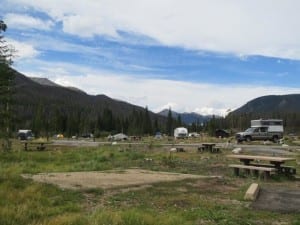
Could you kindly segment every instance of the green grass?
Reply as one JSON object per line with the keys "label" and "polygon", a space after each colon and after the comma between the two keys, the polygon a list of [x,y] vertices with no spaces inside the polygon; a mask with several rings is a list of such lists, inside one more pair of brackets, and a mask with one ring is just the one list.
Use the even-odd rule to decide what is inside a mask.
{"label": "green grass", "polygon": [[[296,214],[283,214],[264,211],[256,211],[249,208],[249,203],[242,200],[248,185],[253,182],[253,178],[238,179],[232,176],[232,171],[227,168],[228,160],[224,156],[225,150],[220,154],[211,154],[207,153],[201,154],[194,152],[172,154],[154,144],[142,146],[105,146],[97,148],[79,148],[61,147],[47,151],[19,151],[20,146],[16,145],[16,152],[0,152],[0,225],[26,224],[35,225],[94,225],[98,224],[127,225],[165,225],[219,224],[274,224],[274,220],[283,224],[299,224],[300,216]],[[21,174],[27,173],[32,174],[49,172],[98,171],[117,169],[121,171],[132,167],[161,171],[179,172],[206,175],[223,175],[224,179],[207,179],[201,182],[194,180],[189,180],[173,182],[163,182],[148,188],[109,195],[103,189],[99,188],[76,191],[61,189],[53,185],[38,183],[22,178]],[[295,182],[287,179],[277,178],[266,183],[263,181],[255,180],[263,185],[285,185],[296,186]],[[151,162],[146,162],[144,158],[152,158]]]}

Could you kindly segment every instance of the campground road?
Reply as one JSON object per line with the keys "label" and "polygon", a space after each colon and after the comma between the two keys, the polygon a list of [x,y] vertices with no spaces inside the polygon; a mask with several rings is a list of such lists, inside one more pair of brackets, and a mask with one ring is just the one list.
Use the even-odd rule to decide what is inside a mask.
{"label": "campground road", "polygon": [[[255,145],[249,144],[234,144],[220,143],[216,143],[216,145],[222,148],[234,149],[235,148],[241,148],[245,151],[248,151],[254,153],[260,154],[264,154],[285,155],[292,155],[296,152],[300,152],[300,146],[290,146],[284,147],[280,145],[261,145],[253,144]],[[97,141],[94,142],[91,138],[86,140],[53,140],[52,145],[59,146],[63,146],[86,147],[94,147],[106,145],[112,145],[112,142],[105,141],[101,142]],[[160,146],[173,147],[187,147],[191,148],[201,146],[201,141],[196,143],[179,143],[175,144],[171,143],[161,143]],[[150,143],[142,142],[129,142],[125,141],[123,142],[116,142],[117,145],[146,145]]]}

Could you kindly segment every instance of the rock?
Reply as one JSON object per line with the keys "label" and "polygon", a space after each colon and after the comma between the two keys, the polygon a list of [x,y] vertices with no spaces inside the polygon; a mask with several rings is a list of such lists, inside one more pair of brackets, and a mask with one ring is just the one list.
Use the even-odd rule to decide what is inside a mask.
{"label": "rock", "polygon": [[172,148],[168,151],[173,152],[177,152],[177,148]]}
{"label": "rock", "polygon": [[232,153],[237,154],[241,153],[242,152],[242,148],[236,148],[232,150]]}

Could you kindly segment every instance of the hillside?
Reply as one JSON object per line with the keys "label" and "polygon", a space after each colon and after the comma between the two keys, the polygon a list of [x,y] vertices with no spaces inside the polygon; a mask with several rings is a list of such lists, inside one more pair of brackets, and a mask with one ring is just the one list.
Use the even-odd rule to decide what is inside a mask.
{"label": "hillside", "polygon": [[250,113],[274,113],[278,112],[279,113],[300,112],[300,94],[292,94],[290,95],[277,95],[263,96],[252,100],[236,110],[232,112],[233,114]]}
{"label": "hillside", "polygon": [[149,111],[141,107],[122,101],[116,100],[104,95],[89,95],[81,91],[75,90],[67,87],[63,87],[54,83],[50,83],[42,79],[35,81],[16,71],[15,84],[16,82],[15,98],[16,121],[17,121],[15,129],[32,129],[38,132],[41,130],[52,133],[58,132],[67,133],[70,135],[77,133],[92,132],[96,132],[97,129],[115,132],[120,131],[127,131],[132,133],[145,131],[144,119],[148,117],[147,123],[151,123],[152,126],[155,120],[159,124],[164,122],[165,118]]}
{"label": "hillside", "polygon": [[300,133],[300,94],[292,94],[288,95],[277,95],[263,96],[252,100],[236,110],[232,112],[227,116],[225,120],[226,128],[236,128],[240,130],[245,129],[250,126],[250,121],[253,119],[261,119],[259,118],[268,119],[282,119],[284,122],[285,131],[292,133]]}

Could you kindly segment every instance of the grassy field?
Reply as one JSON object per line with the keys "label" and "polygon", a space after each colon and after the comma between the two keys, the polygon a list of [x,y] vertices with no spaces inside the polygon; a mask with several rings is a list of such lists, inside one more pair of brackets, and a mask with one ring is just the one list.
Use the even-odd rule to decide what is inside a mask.
{"label": "grassy field", "polygon": [[[300,224],[300,215],[291,213],[286,214],[264,211],[257,211],[250,208],[250,203],[243,200],[244,192],[254,180],[264,186],[272,186],[297,187],[298,181],[280,177],[275,177],[267,182],[252,178],[235,178],[227,166],[230,162],[224,155],[230,151],[225,149],[219,154],[197,153],[195,149],[189,149],[185,152],[170,154],[167,147],[160,147],[156,144],[151,143],[146,145],[136,146],[104,146],[95,148],[73,147],[56,147],[46,151],[21,151],[22,147],[18,144],[14,144],[14,152],[0,152],[0,225],[28,224],[35,225],[41,224],[46,225],[94,225],[98,224],[127,225],[165,225],[221,224]],[[134,189],[126,191],[96,189],[72,190],[62,189],[50,184],[36,183],[29,179],[23,179],[20,174],[33,174],[49,172],[96,171],[120,169],[137,168],[159,171],[164,171],[206,175],[217,175],[223,178],[207,178],[203,180],[189,180],[170,182],[161,182],[142,189]],[[151,161],[144,160],[151,157]],[[297,164],[297,172],[300,169]],[[299,154],[296,159],[300,160]]]}

